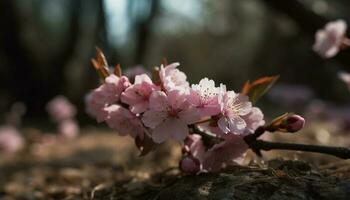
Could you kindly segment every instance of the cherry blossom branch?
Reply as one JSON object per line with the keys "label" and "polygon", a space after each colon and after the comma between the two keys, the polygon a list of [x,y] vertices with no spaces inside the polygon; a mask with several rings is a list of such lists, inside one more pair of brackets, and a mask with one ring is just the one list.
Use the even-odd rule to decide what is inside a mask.
{"label": "cherry blossom branch", "polygon": [[[306,144],[288,143],[272,142],[256,139],[267,131],[267,127],[261,126],[253,134],[245,136],[244,139],[248,145],[258,156],[262,156],[261,150],[267,151],[274,150],[291,150],[309,152],[326,154],[335,156],[339,158],[346,159],[350,159],[350,149],[343,147],[338,147],[326,146]],[[202,131],[196,126],[192,126],[194,132],[203,136],[205,141],[211,139],[218,139],[214,135],[208,134]]]}

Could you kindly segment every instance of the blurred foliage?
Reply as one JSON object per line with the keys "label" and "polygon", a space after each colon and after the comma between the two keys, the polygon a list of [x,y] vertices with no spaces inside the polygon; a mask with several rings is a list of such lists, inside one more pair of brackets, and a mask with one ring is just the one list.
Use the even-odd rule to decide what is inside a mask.
{"label": "blurred foliage", "polygon": [[[273,8],[276,1],[270,0],[225,0],[219,1],[201,0],[74,0],[5,0],[0,3],[1,14],[0,79],[0,110],[5,112],[14,101],[22,101],[27,104],[29,116],[45,117],[44,104],[58,94],[66,95],[78,106],[80,111],[84,110],[84,95],[98,84],[98,77],[90,63],[97,45],[105,52],[109,64],[120,64],[124,69],[141,63],[149,69],[160,64],[164,56],[170,61],[180,61],[181,69],[188,73],[190,81],[194,82],[205,76],[228,84],[229,88],[238,92],[246,80],[253,80],[259,77],[280,74],[280,83],[305,84],[313,89],[317,97],[340,103],[349,102],[350,98],[346,87],[336,76],[337,70],[350,68],[337,60],[324,61],[312,52],[313,35],[288,15]],[[342,18],[350,22],[349,8],[350,2],[346,0],[292,0],[285,4],[296,2],[312,13],[328,20]],[[295,10],[297,16],[303,10]],[[80,112],[80,118],[85,116],[84,112]],[[313,21],[305,18],[305,22]]]}

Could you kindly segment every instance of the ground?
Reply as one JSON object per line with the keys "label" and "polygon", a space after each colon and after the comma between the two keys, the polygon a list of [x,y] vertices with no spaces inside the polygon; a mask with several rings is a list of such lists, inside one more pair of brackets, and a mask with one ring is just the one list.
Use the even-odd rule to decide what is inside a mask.
{"label": "ground", "polygon": [[[178,144],[171,142],[163,145],[156,151],[144,157],[140,157],[131,139],[124,137],[119,137],[113,132],[89,128],[83,130],[81,136],[73,140],[64,140],[42,144],[33,143],[24,150],[16,155],[2,155],[0,159],[0,199],[29,199],[133,199],[318,199],[347,199],[350,195],[350,162],[325,155],[307,154],[296,152],[273,152],[265,153],[263,159],[258,158],[250,152],[244,166],[233,166],[220,173],[201,174],[196,176],[182,174],[177,168],[181,150]],[[304,141],[318,143],[311,134],[305,133]],[[292,140],[296,136],[287,136],[287,140]]]}

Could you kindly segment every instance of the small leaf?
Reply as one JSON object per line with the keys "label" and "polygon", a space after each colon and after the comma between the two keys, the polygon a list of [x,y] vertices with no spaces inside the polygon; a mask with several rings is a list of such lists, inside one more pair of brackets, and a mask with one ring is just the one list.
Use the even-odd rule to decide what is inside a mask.
{"label": "small leaf", "polygon": [[108,64],[103,53],[100,49],[96,47],[96,52],[97,50],[96,57],[96,58],[91,59],[91,61],[94,67],[102,80],[103,80],[110,75],[108,68]]}
{"label": "small leaf", "polygon": [[116,76],[121,77],[122,73],[122,70],[120,64],[119,64],[115,66],[114,71],[115,72],[113,72]]}
{"label": "small leaf", "polygon": [[99,63],[103,66],[108,67],[108,63],[101,49],[97,47],[96,46],[97,55],[96,53],[96,58],[98,62]]}
{"label": "small leaf", "polygon": [[160,68],[157,66],[156,65],[153,69],[152,74],[152,78],[153,82],[157,85],[161,85],[161,81],[159,73],[160,72]]}
{"label": "small leaf", "polygon": [[135,144],[140,151],[140,155],[138,156],[144,156],[146,155],[155,149],[156,145],[156,143],[154,143],[151,137],[146,134],[145,133],[142,139],[140,136],[136,136],[135,140]]}
{"label": "small leaf", "polygon": [[279,129],[279,127],[283,124],[290,114],[290,113],[286,112],[288,113],[284,113],[284,114],[277,117],[270,122],[270,124],[265,126],[268,131],[273,132]]}
{"label": "small leaf", "polygon": [[276,81],[279,77],[280,76],[271,76],[269,77],[265,77],[258,79],[251,83],[248,81],[245,83],[242,89],[241,93],[247,95],[252,103],[256,103],[258,99],[264,95],[271,87]]}

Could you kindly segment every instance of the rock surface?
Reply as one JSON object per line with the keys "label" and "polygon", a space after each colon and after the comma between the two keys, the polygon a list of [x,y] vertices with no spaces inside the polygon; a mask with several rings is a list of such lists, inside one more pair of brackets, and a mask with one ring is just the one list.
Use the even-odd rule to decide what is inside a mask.
{"label": "rock surface", "polygon": [[[47,200],[56,199],[74,200],[137,199],[163,200],[184,199],[218,199],[222,200],[231,199],[274,199],[278,200],[289,199],[350,199],[350,162],[324,156],[320,159],[309,154],[301,156],[306,161],[273,160],[266,163],[252,164],[245,166],[233,166],[220,173],[212,173],[196,175],[185,175],[179,172],[177,167],[181,149],[175,144],[166,144],[156,151],[140,159],[132,140],[118,137],[113,133],[90,133],[71,141],[59,141],[43,145],[32,144],[28,149],[15,156],[7,158],[0,156],[0,200],[10,200],[15,199],[24,200],[43,199]],[[316,164],[315,160],[323,162]]]}
{"label": "rock surface", "polygon": [[140,184],[137,192],[134,191],[129,193],[115,193],[117,185],[107,188],[103,191],[99,191],[95,197],[97,199],[141,199],[164,200],[172,199],[187,200],[201,200],[205,199],[212,200],[237,200],[258,200],[273,199],[277,200],[290,199],[320,200],[325,199],[335,199],[344,200],[349,199],[350,193],[350,179],[329,174],[325,172],[319,172],[312,169],[308,164],[298,161],[290,161],[274,160],[270,162],[268,167],[234,167],[223,172],[219,173],[201,174],[196,176],[192,175],[180,176],[182,175],[176,175],[169,179],[167,184],[161,184],[156,187],[156,183],[148,181]]}

